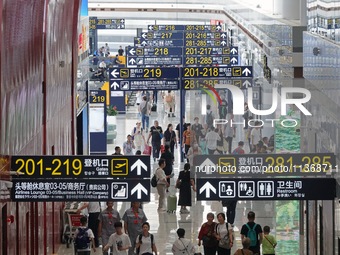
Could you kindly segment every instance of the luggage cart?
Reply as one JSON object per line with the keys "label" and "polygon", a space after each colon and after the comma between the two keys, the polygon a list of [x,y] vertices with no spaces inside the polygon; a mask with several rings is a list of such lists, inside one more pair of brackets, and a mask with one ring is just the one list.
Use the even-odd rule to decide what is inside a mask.
{"label": "luggage cart", "polygon": [[80,218],[84,216],[85,215],[80,214],[76,214],[80,204],[77,202],[67,202],[65,205],[63,212],[64,229],[63,234],[63,243],[66,243],[66,247],[69,248],[71,243],[73,242],[74,234],[75,230],[79,227],[81,226],[80,219]]}

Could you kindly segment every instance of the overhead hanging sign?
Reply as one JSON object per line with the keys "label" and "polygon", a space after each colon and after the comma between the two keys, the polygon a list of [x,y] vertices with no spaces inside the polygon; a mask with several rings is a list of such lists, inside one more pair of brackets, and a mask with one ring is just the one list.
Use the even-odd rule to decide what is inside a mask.
{"label": "overhead hanging sign", "polygon": [[121,201],[150,201],[150,180],[119,180],[97,179],[73,179],[65,180],[61,179],[49,180],[25,179],[13,179],[13,186],[11,189],[11,197],[12,201],[21,201],[25,202],[40,201],[106,201],[110,200]]}
{"label": "overhead hanging sign", "polygon": [[111,177],[132,178],[150,178],[150,156],[99,156],[86,155],[61,156],[54,155],[56,156],[12,156],[11,161],[11,170],[17,172],[19,179],[26,178],[96,178],[107,178]]}
{"label": "overhead hanging sign", "polygon": [[104,18],[106,19],[94,17],[89,17],[89,28],[90,30],[103,29],[125,29],[125,19],[118,19]]}
{"label": "overhead hanging sign", "polygon": [[242,200],[333,200],[336,196],[336,180],[332,178],[319,178],[269,179],[220,179],[216,178],[212,179],[197,179],[197,200],[221,200],[225,199]]}
{"label": "overhead hanging sign", "polygon": [[222,30],[222,26],[220,25],[149,25],[148,28],[149,31],[169,31],[173,30],[180,31],[182,30],[187,31],[220,31]]}
{"label": "overhead hanging sign", "polygon": [[251,176],[253,178],[262,178],[268,176],[272,177],[277,176],[281,177],[286,176],[322,176],[331,175],[332,169],[336,169],[339,167],[336,164],[335,155],[331,153],[325,153],[307,154],[299,153],[297,154],[250,154],[216,155],[202,155],[194,157],[194,169],[195,173],[198,178],[227,178]]}

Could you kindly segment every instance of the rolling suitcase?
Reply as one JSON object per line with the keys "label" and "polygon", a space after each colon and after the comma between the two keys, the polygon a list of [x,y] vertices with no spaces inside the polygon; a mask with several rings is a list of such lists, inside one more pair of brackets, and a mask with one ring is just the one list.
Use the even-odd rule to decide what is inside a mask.
{"label": "rolling suitcase", "polygon": [[177,208],[177,196],[175,195],[169,195],[167,198],[167,212],[170,213],[175,213]]}

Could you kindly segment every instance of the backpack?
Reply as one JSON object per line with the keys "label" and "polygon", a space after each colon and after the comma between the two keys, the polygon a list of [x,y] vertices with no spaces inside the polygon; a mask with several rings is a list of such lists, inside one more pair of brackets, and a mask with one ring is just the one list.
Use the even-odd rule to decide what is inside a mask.
{"label": "backpack", "polygon": [[213,125],[213,118],[212,111],[209,113],[207,113],[206,118],[206,122],[209,127]]}
{"label": "backpack", "polygon": [[153,187],[157,187],[157,179],[155,174],[154,174],[151,180],[151,186]]}
{"label": "backpack", "polygon": [[248,228],[248,232],[247,236],[251,241],[250,246],[253,247],[257,245],[258,237],[257,239],[257,234],[255,230],[255,229],[257,225],[256,223],[251,230],[250,226],[247,223],[246,226]]}
{"label": "backpack", "polygon": [[240,150],[241,149],[238,148],[234,149],[235,150],[231,153],[234,154],[240,154]]}
{"label": "backpack", "polygon": [[[154,238],[153,234],[150,234],[151,242],[151,247],[153,250],[153,246]],[[140,247],[136,248],[136,254],[139,255],[140,249]],[[140,234],[139,237],[139,242],[141,242],[142,238],[142,234]]]}
{"label": "backpack", "polygon": [[89,228],[78,228],[78,232],[76,237],[75,242],[77,250],[86,249],[89,247],[90,239],[87,232]]}
{"label": "backpack", "polygon": [[142,114],[146,114],[147,112],[147,110],[148,106],[147,108],[148,104],[145,100],[145,105],[144,106],[141,110],[141,111]]}
{"label": "backpack", "polygon": [[171,103],[172,101],[172,96],[169,94],[168,94],[165,99],[167,103]]}

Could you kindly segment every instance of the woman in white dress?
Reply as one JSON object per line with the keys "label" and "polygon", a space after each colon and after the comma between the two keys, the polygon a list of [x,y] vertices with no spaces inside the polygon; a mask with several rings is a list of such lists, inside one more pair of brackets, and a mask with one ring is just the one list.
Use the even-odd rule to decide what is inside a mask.
{"label": "woman in white dress", "polygon": [[145,139],[144,132],[143,128],[141,127],[141,123],[142,122],[138,121],[133,129],[131,133],[134,143],[136,150],[141,150],[141,152],[143,148],[141,147],[146,143]]}

